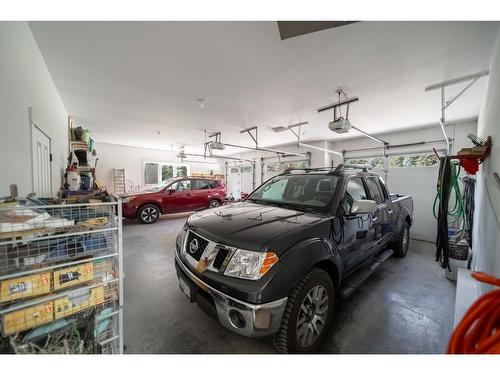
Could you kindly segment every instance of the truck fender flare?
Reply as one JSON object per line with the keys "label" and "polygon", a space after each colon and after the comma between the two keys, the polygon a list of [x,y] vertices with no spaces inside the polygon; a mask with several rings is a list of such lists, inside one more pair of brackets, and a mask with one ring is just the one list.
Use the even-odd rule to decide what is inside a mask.
{"label": "truck fender flare", "polygon": [[339,251],[336,245],[332,242],[325,239],[316,238],[312,238],[299,242],[287,251],[286,256],[293,257],[293,263],[288,266],[294,278],[287,295],[290,293],[310,269],[316,266],[323,269],[329,273],[336,288],[338,287],[342,276],[342,264]]}

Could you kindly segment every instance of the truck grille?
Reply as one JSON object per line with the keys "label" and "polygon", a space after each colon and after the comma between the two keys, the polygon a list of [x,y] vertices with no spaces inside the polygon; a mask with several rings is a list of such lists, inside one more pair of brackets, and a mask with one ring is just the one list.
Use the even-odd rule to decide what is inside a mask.
{"label": "truck grille", "polygon": [[185,249],[188,254],[196,260],[199,261],[202,255],[208,244],[208,241],[195,234],[195,233],[190,231],[187,238],[186,245],[186,249]]}
{"label": "truck grille", "polygon": [[219,247],[217,255],[215,258],[213,263],[213,267],[218,270],[221,268],[224,263],[225,260],[230,252],[230,250],[226,248],[222,247]]}

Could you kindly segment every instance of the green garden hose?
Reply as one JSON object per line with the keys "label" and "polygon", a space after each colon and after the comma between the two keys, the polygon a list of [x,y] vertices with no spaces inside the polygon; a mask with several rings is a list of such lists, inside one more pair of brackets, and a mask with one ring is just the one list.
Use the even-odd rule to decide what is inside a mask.
{"label": "green garden hose", "polygon": [[[455,224],[461,220],[465,218],[465,213],[463,201],[460,189],[459,181],[459,177],[461,170],[459,163],[451,163],[451,172],[449,184],[446,184],[449,190],[447,195],[451,198],[453,192],[454,198],[454,204],[453,208],[449,209],[448,214],[448,224]],[[433,213],[435,218],[438,219],[438,215],[436,211],[440,197],[441,193],[441,186],[444,184],[437,184],[437,193],[434,201],[433,208]],[[461,234],[463,231],[463,226],[464,220],[460,224],[460,228],[458,232]]]}

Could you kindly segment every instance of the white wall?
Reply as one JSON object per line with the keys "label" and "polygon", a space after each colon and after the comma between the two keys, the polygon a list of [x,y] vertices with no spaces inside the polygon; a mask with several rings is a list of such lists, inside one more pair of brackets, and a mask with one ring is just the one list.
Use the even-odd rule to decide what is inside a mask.
{"label": "white wall", "polygon": [[[500,105],[500,33],[499,33],[493,55],[489,78],[488,89],[485,101],[480,113],[478,124],[478,133],[481,138],[492,137],[492,146],[491,155],[484,163],[479,172],[477,177],[473,239],[474,264],[476,269],[499,277],[500,273],[500,186],[499,181],[495,180],[494,173],[500,174]],[[482,292],[491,288],[485,284],[479,284]]]}
{"label": "white wall", "polygon": [[[434,242],[436,237],[436,221],[432,212],[433,204],[436,193],[436,187],[438,167],[422,167],[420,168],[389,168],[387,176],[387,184],[390,191],[412,195],[414,202],[414,224],[411,230],[412,238]],[[388,134],[378,134],[377,136],[391,144],[405,144],[424,141],[443,140],[442,132],[438,124],[434,126]],[[452,152],[454,153],[464,147],[470,147],[471,143],[466,136],[470,133],[477,133],[477,122],[474,119],[447,125],[447,133],[450,138],[454,139]],[[379,146],[381,144],[364,137],[357,139],[333,143],[332,148],[338,151]],[[430,151],[433,146],[437,149],[445,148],[444,140],[428,145],[393,149],[388,152],[400,155],[422,151]],[[346,157],[382,156],[382,150],[376,151],[362,151],[346,153]],[[455,105],[459,105],[458,100]]]}
{"label": "white wall", "polygon": [[52,194],[56,194],[61,185],[67,156],[67,113],[27,22],[0,22],[0,177],[0,195],[8,195],[10,184],[14,183],[18,185],[19,195],[24,196],[32,191],[31,146],[31,133],[28,108],[32,106],[37,124],[52,140]]}
{"label": "white wall", "polygon": [[[97,180],[103,185],[107,187],[109,192],[113,192],[114,188],[113,183],[113,168],[125,168],[125,178],[132,181],[134,186],[144,187],[144,162],[168,162],[180,164],[180,159],[176,157],[177,152],[112,144],[108,143],[96,142],[95,147],[98,158],[96,173]],[[215,174],[223,173],[223,169],[218,161],[210,162],[202,160],[196,162],[185,161],[182,163],[190,165],[190,173],[208,173],[211,169]],[[193,156],[188,159],[198,159]]]}

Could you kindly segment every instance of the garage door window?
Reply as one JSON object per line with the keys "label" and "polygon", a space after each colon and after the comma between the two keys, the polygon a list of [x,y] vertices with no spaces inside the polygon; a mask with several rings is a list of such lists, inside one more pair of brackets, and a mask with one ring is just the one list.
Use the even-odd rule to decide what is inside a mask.
{"label": "garage door window", "polygon": [[282,164],[278,162],[274,163],[270,163],[265,166],[266,170],[266,172],[280,172],[282,169]]}
{"label": "garage door window", "polygon": [[431,153],[424,154],[408,155],[404,155],[394,156],[390,157],[390,168],[408,168],[423,167],[436,166],[439,164],[439,160],[435,154]]}
{"label": "garage door window", "polygon": [[368,158],[350,159],[346,159],[346,165],[366,166],[369,168],[384,170],[384,158],[380,157],[378,158]]}

